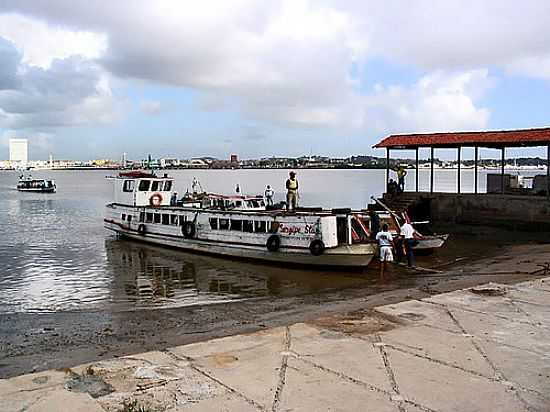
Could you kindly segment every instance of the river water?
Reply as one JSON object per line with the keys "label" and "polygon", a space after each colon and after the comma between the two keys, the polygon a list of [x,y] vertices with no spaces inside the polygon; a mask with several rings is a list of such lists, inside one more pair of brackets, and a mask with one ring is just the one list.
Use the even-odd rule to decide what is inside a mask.
{"label": "river water", "polygon": [[[0,171],[0,224],[3,229],[0,238],[0,313],[29,312],[48,312],[82,310],[127,310],[189,305],[270,296],[286,296],[363,285],[376,277],[354,272],[324,272],[273,267],[194,255],[118,239],[102,227],[104,205],[111,201],[112,188],[105,176],[114,172],[98,170],[85,171],[35,171],[33,178],[55,178],[59,191],[54,194],[23,193],[15,190],[18,177],[16,172]],[[371,195],[379,196],[384,188],[384,170],[298,170],[302,205],[332,207],[365,208]],[[268,183],[276,190],[276,199],[283,199],[284,185],[288,170],[259,170],[189,170],[169,171],[176,179],[176,190],[181,194],[190,187],[193,177],[197,177],[206,191],[231,194],[238,183],[244,193],[255,194],[262,192]],[[456,186],[456,170],[437,170],[435,190],[452,191]],[[473,191],[473,173],[466,170],[462,178],[464,191]],[[420,190],[429,188],[429,171],[420,171]],[[407,188],[414,189],[414,171],[408,175]],[[485,178],[480,177],[480,189],[484,190]]]}

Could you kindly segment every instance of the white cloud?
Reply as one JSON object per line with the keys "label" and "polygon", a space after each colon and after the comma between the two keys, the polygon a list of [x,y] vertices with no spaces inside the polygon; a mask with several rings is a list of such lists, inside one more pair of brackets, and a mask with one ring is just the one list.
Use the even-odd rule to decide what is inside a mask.
{"label": "white cloud", "polygon": [[63,59],[75,55],[88,59],[97,58],[103,54],[107,46],[106,35],[87,31],[72,31],[59,26],[52,25],[14,13],[0,14],[0,36],[17,45],[23,55],[22,62],[29,65],[48,68],[54,59]]}
{"label": "white cloud", "polygon": [[[27,0],[4,0],[6,14],[0,22],[12,22],[2,31],[17,43],[26,62],[41,65],[75,53],[97,60],[105,70],[120,78],[133,78],[196,90],[204,110],[240,110],[246,118],[290,126],[329,126],[337,129],[374,127],[379,130],[441,130],[486,128],[490,109],[479,104],[492,81],[486,67],[499,67],[525,76],[550,77],[550,26],[546,23],[550,10],[550,2],[527,0],[519,6],[514,0],[448,0],[444,2],[433,0],[404,1],[287,0],[262,3],[250,0],[185,2],[178,0],[138,0],[101,3],[80,0],[39,2]],[[376,57],[414,67],[423,74],[415,84],[380,84],[371,96],[359,91],[363,85],[351,74],[352,70]],[[158,102],[143,102],[141,109],[150,112],[159,111]],[[23,30],[17,29],[18,24],[29,25]],[[30,95],[27,104],[35,106]],[[35,33],[27,38],[23,33]]]}
{"label": "white cloud", "polygon": [[489,109],[476,106],[476,101],[493,83],[486,69],[466,72],[456,73],[435,72],[423,77],[409,89],[399,86],[377,86],[373,95],[366,98],[367,112],[365,121],[367,126],[381,132],[389,130],[393,132],[419,132],[473,130],[486,128],[489,120]]}
{"label": "white cloud", "polygon": [[0,128],[15,130],[49,128],[113,122],[118,113],[117,104],[111,93],[108,76],[94,63],[79,57],[53,60],[49,68],[30,66],[21,61],[21,55],[13,52],[14,45],[0,37],[0,57],[4,69],[11,68],[4,73],[3,79],[14,79],[0,89]]}

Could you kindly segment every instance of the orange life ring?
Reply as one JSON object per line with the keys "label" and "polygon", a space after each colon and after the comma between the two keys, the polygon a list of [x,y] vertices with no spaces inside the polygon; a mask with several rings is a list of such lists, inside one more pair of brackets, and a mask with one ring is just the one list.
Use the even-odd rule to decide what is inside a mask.
{"label": "orange life ring", "polygon": [[163,199],[161,194],[159,193],[154,193],[150,198],[150,205],[154,207],[157,207],[161,205]]}

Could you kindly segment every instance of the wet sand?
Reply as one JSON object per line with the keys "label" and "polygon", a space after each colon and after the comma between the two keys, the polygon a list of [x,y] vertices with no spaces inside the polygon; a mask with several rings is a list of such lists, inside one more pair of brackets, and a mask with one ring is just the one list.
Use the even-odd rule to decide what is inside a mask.
{"label": "wet sand", "polygon": [[[0,316],[0,379],[53,368],[64,368],[91,361],[143,352],[272,327],[313,320],[326,315],[349,312],[410,299],[420,299],[434,294],[451,291],[493,281],[501,283],[511,283],[549,275],[550,245],[540,243],[545,237],[533,241],[533,234],[513,234],[477,228],[464,228],[464,232],[458,235],[466,238],[466,244],[476,244],[473,251],[464,250],[462,254],[454,250],[450,256],[444,250],[435,257],[419,257],[418,265],[432,270],[409,271],[393,265],[391,279],[381,283],[376,279],[377,266],[361,275],[371,278],[368,283],[348,288],[289,296],[251,299],[238,302],[191,306],[180,308],[113,312],[95,311],[62,312],[47,314],[15,313]],[[495,233],[502,242],[492,242],[490,247],[479,250],[485,233],[495,239]],[[478,242],[468,242],[468,236],[476,237]]]}

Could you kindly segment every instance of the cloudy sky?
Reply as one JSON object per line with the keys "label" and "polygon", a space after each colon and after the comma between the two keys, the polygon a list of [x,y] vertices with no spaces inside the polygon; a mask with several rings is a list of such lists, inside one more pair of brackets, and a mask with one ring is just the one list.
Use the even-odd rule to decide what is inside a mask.
{"label": "cloudy sky", "polygon": [[144,0],[0,0],[0,158],[7,157],[7,140],[13,136],[30,138],[30,158],[45,158],[51,151],[56,158],[118,158],[124,150],[132,159],[147,155],[187,157],[205,155],[225,157],[234,152],[243,158],[277,155],[378,153],[370,147],[381,138],[392,133],[541,127],[550,125],[550,2],[543,0],[444,0],[352,0],[224,1]]}

